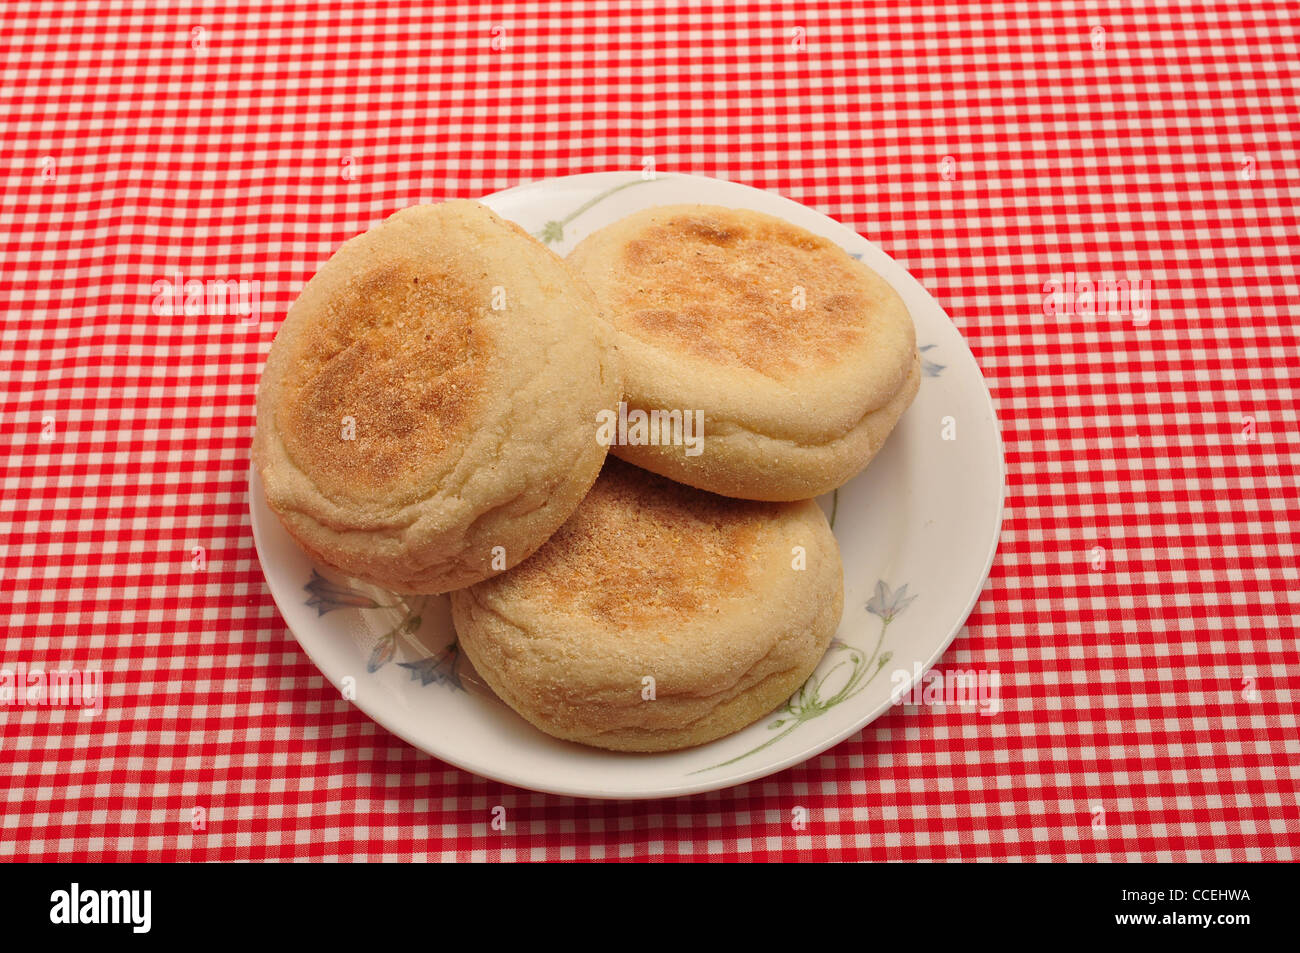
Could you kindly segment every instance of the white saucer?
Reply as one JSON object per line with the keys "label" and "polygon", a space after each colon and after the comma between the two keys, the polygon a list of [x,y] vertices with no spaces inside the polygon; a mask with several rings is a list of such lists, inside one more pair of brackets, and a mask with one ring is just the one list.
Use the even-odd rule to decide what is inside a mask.
{"label": "white saucer", "polygon": [[943,309],[902,267],[847,227],[785,198],[737,184],[707,178],[618,172],[576,176],[539,182],[500,192],[481,200],[565,254],[586,234],[644,207],[687,202],[742,207],[777,215],[839,243],[893,284],[912,312],[924,361],[921,392],[866,472],[821,502],[833,519],[845,571],[845,613],[835,642],[812,679],[788,705],[737,734],[697,748],[666,754],[618,754],[558,741],[539,732],[490,695],[455,648],[447,597],[398,597],[313,564],[269,511],[257,473],[250,471],[250,505],[257,550],[272,594],[291,631],[324,675],[371,718],[419,749],[476,774],[540,792],[607,798],[650,798],[709,791],[762,777],[815,756],[857,732],[891,706],[891,699],[936,663],[958,633],[980,594],[999,539],[1004,491],[1003,453],[992,403],[977,363]]}

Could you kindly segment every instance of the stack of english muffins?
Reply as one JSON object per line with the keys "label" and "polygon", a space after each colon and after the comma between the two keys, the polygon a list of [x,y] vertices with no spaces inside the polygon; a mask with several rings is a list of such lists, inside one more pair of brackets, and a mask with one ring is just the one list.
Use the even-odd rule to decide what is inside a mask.
{"label": "stack of english muffins", "polygon": [[519,715],[552,736],[616,751],[666,751],[708,742],[750,725],[782,704],[812,673],[839,625],[844,581],[836,542],[815,497],[843,485],[870,462],[918,391],[920,373],[912,320],[899,296],[879,276],[825,239],[765,213],[700,205],[661,206],[640,211],[585,238],[566,261],[480,203],[457,201],[405,209],[343,245],[303,289],[273,343],[259,389],[254,455],[272,511],[315,560],[397,593],[449,593],[459,644],[485,682]]}

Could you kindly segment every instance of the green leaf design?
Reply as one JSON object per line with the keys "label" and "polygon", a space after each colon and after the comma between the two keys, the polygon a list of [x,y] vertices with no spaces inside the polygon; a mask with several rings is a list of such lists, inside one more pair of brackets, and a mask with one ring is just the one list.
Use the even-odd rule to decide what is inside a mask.
{"label": "green leaf design", "polygon": [[[834,653],[843,653],[843,657],[836,661],[820,677],[814,672],[778,712],[791,716],[779,718],[767,725],[769,730],[784,729],[758,746],[736,757],[689,773],[696,774],[736,763],[779,741],[802,724],[824,714],[831,709],[861,693],[877,676],[893,657],[893,651],[881,652],[886,633],[890,625],[918,596],[907,594],[907,583],[895,592],[882,580],[878,580],[873,597],[866,606],[867,611],[881,618],[880,632],[870,655],[838,639],[833,639],[827,651],[827,659]],[[844,665],[851,666],[851,671],[844,685],[833,695],[825,699],[821,698],[821,690]]]}
{"label": "green leaf design", "polygon": [[638,175],[637,179],[611,188],[597,195],[582,205],[563,219],[546,222],[542,229],[532,234],[548,245],[563,240],[565,226],[582,214],[611,195],[622,190],[654,180],[642,178]]}
{"label": "green leaf design", "polygon": [[309,607],[316,608],[319,617],[334,610],[348,608],[362,608],[369,609],[385,607],[366,594],[343,584],[332,582],[313,569],[311,579],[304,588],[310,595],[305,604]]}

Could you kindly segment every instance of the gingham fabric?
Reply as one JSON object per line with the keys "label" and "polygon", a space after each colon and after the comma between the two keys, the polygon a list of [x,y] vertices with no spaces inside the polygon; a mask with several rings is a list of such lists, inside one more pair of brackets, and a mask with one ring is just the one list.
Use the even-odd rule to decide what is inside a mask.
{"label": "gingham fabric", "polygon": [[[1300,837],[1296,800],[1297,434],[1297,13],[1283,6],[964,3],[873,8],[865,3],[478,3],[413,7],[362,0],[313,4],[207,4],[155,13],[137,4],[3,3],[2,398],[6,457],[0,517],[1,664],[103,670],[102,712],[10,704],[0,708],[0,858],[10,860],[536,860],[543,859],[896,860],[1293,860]],[[540,795],[477,778],[420,753],[373,723],[324,680],[288,632],[267,591],[252,543],[246,485],[256,382],[275,330],[298,289],[342,241],[399,208],[579,172],[640,168],[648,156],[660,171],[712,175],[779,192],[856,228],[908,268],[947,309],[985,373],[1002,423],[1009,485],[1001,547],[980,603],[940,665],[998,672],[1003,710],[905,705],[811,762],[736,789],[660,802],[601,802]],[[261,281],[261,325],[156,307],[156,281],[188,278]],[[1150,313],[1089,314],[1052,282],[1113,279],[1150,283]],[[495,805],[507,808],[507,830],[490,827]]]}

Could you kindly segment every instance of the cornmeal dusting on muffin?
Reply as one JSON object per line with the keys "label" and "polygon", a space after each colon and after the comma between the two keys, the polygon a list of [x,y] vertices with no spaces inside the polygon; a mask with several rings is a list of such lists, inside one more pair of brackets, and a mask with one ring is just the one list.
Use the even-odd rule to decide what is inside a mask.
{"label": "cornmeal dusting on muffin", "polygon": [[[286,409],[286,446],[291,454],[311,466],[319,479],[323,476],[391,485],[442,453],[471,420],[492,354],[491,338],[474,324],[484,309],[474,303],[488,300],[485,293],[448,274],[406,274],[414,269],[408,264],[405,269],[390,268],[374,273],[353,285],[352,293],[336,304],[330,319],[311,328],[296,356],[295,378],[302,382]],[[355,444],[341,453],[338,427],[344,416],[356,420]]]}
{"label": "cornmeal dusting on muffin", "polygon": [[[747,367],[777,379],[835,361],[842,349],[857,345],[869,330],[872,318],[872,297],[848,255],[826,239],[771,222],[726,223],[706,213],[677,216],[647,228],[639,238],[628,243],[622,255],[628,281],[611,303],[616,324],[649,340],[669,342],[707,359]],[[796,307],[796,288],[804,291]]]}
{"label": "cornmeal dusting on muffin", "polygon": [[[770,530],[771,506],[698,493],[675,483],[615,461],[608,461],[601,477],[575,515],[531,558],[502,580],[503,588],[545,586],[557,604],[608,625],[626,629],[650,617],[662,619],[667,612],[687,617],[750,585],[753,555],[744,561],[735,556],[752,548],[759,537]],[[690,499],[689,510],[682,505],[683,497]]]}

